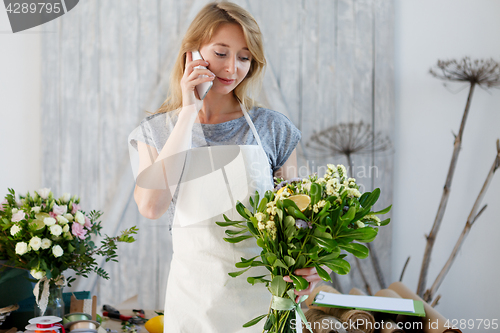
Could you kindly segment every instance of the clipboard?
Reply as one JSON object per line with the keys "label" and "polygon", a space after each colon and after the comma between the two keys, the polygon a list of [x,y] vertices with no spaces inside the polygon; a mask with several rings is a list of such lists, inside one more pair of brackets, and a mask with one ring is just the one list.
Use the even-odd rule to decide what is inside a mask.
{"label": "clipboard", "polygon": [[331,307],[347,309],[352,309],[405,315],[422,317],[426,317],[423,301],[408,299],[375,296],[355,295],[348,295],[331,293],[320,291],[316,296],[312,304],[312,305],[324,307]]}

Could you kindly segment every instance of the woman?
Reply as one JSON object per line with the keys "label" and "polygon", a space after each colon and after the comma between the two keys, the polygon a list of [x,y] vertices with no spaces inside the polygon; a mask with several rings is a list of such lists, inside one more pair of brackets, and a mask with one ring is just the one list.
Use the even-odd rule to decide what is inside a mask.
{"label": "woman", "polygon": [[[134,170],[137,178],[134,196],[141,214],[154,220],[165,214],[172,224],[173,255],[166,295],[165,316],[165,332],[253,332],[242,328],[242,324],[259,315],[266,313],[270,302],[270,293],[261,286],[250,286],[244,277],[230,278],[228,273],[236,270],[234,264],[240,257],[249,258],[260,254],[260,250],[250,241],[232,244],[223,241],[224,229],[213,223],[223,220],[222,213],[234,220],[240,219],[234,207],[237,199],[247,205],[249,196],[258,191],[262,194],[273,187],[272,175],[289,179],[297,176],[296,146],[301,136],[299,130],[282,114],[256,106],[247,93],[262,80],[265,61],[260,30],[252,16],[239,6],[228,2],[207,4],[192,22],[185,36],[172,74],[169,98],[157,113],[145,119],[131,135],[132,155],[138,154],[139,164]],[[295,271],[311,282],[310,287],[297,295],[309,293],[319,277],[313,268]],[[204,82],[214,82],[203,101],[199,99],[195,87]],[[198,49],[204,60],[193,60],[192,53]],[[261,332],[258,324],[254,329]]]}

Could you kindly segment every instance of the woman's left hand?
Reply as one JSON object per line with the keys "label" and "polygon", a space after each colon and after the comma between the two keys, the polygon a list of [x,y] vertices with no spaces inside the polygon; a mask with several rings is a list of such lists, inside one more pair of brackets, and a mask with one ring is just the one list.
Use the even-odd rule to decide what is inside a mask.
{"label": "woman's left hand", "polygon": [[[297,296],[295,302],[298,302],[299,298],[303,295],[310,295],[312,291],[315,287],[318,282],[322,280],[318,274],[315,267],[305,268],[294,270],[294,274],[302,277],[308,281],[310,285],[306,289],[299,291],[296,290],[294,291]],[[288,275],[283,277],[284,281],[289,282],[293,282]],[[332,270],[326,267],[322,267],[330,274]]]}

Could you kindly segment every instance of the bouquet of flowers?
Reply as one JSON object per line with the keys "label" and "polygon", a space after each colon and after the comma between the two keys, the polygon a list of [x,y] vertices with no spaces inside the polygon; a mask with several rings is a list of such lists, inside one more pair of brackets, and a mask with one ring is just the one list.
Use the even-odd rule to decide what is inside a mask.
{"label": "bouquet of flowers", "polygon": [[[376,212],[371,211],[381,192],[378,188],[371,192],[361,193],[355,179],[347,177],[346,168],[342,165],[327,164],[328,169],[323,178],[312,175],[304,179],[294,179],[287,181],[276,179],[276,188],[272,191],[267,191],[261,201],[257,191],[250,201],[250,210],[238,201],[236,208],[244,221],[232,221],[224,215],[225,221],[216,223],[222,227],[228,227],[226,242],[237,243],[254,237],[258,246],[262,248],[261,255],[253,258],[243,258],[234,265],[242,270],[228,274],[235,278],[255,266],[265,266],[269,271],[269,275],[247,277],[249,284],[263,283],[273,296],[269,312],[253,319],[242,326],[249,327],[267,317],[263,331],[270,333],[294,332],[296,312],[308,328],[312,332],[299,305],[308,297],[303,295],[296,303],[294,289],[299,291],[307,288],[309,284],[303,277],[294,274],[295,269],[315,267],[318,274],[325,282],[331,280],[330,274],[322,267],[327,267],[337,274],[347,274],[350,270],[350,264],[343,258],[347,255],[340,252],[346,251],[361,259],[368,257],[369,252],[367,247],[361,243],[371,242],[376,238],[379,226],[387,225],[391,219],[381,221],[377,215],[388,213],[391,206]],[[284,282],[283,276],[289,276],[294,283]]]}
{"label": "bouquet of flowers", "polygon": [[[49,282],[64,283],[63,272],[68,269],[74,270],[76,275],[87,277],[89,273],[94,272],[105,279],[109,279],[107,272],[98,266],[95,256],[102,256],[107,261],[117,261],[116,242],[123,242],[130,243],[135,241],[132,235],[137,233],[138,229],[134,227],[123,231],[120,236],[114,237],[105,236],[99,247],[95,245],[92,236],[101,236],[100,232],[102,228],[99,218],[103,214],[98,211],[92,211],[87,214],[82,210],[80,199],[67,193],[56,199],[50,189],[45,188],[36,191],[31,196],[29,192],[24,196],[20,196],[17,200],[14,190],[9,189],[9,193],[0,204],[0,259],[7,260],[7,266],[29,270],[32,277],[40,281],[35,288],[36,292],[40,283],[44,282],[44,293],[48,293]],[[67,281],[68,286],[76,279],[70,276]],[[35,293],[38,303],[38,295]]]}

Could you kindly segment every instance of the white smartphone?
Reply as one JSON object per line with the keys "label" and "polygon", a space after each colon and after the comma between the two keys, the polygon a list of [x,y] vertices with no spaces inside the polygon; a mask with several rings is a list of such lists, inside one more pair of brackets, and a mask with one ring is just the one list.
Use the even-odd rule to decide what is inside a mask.
{"label": "white smartphone", "polygon": [[[212,81],[207,81],[209,82],[204,82],[196,86],[196,87],[200,100],[203,100],[210,89],[212,87],[213,83]],[[200,51],[193,51],[192,54],[192,60],[204,60],[199,52]],[[204,66],[196,66],[195,69],[202,68],[202,69],[206,69],[206,67]],[[199,77],[209,77],[206,75],[202,75]]]}

